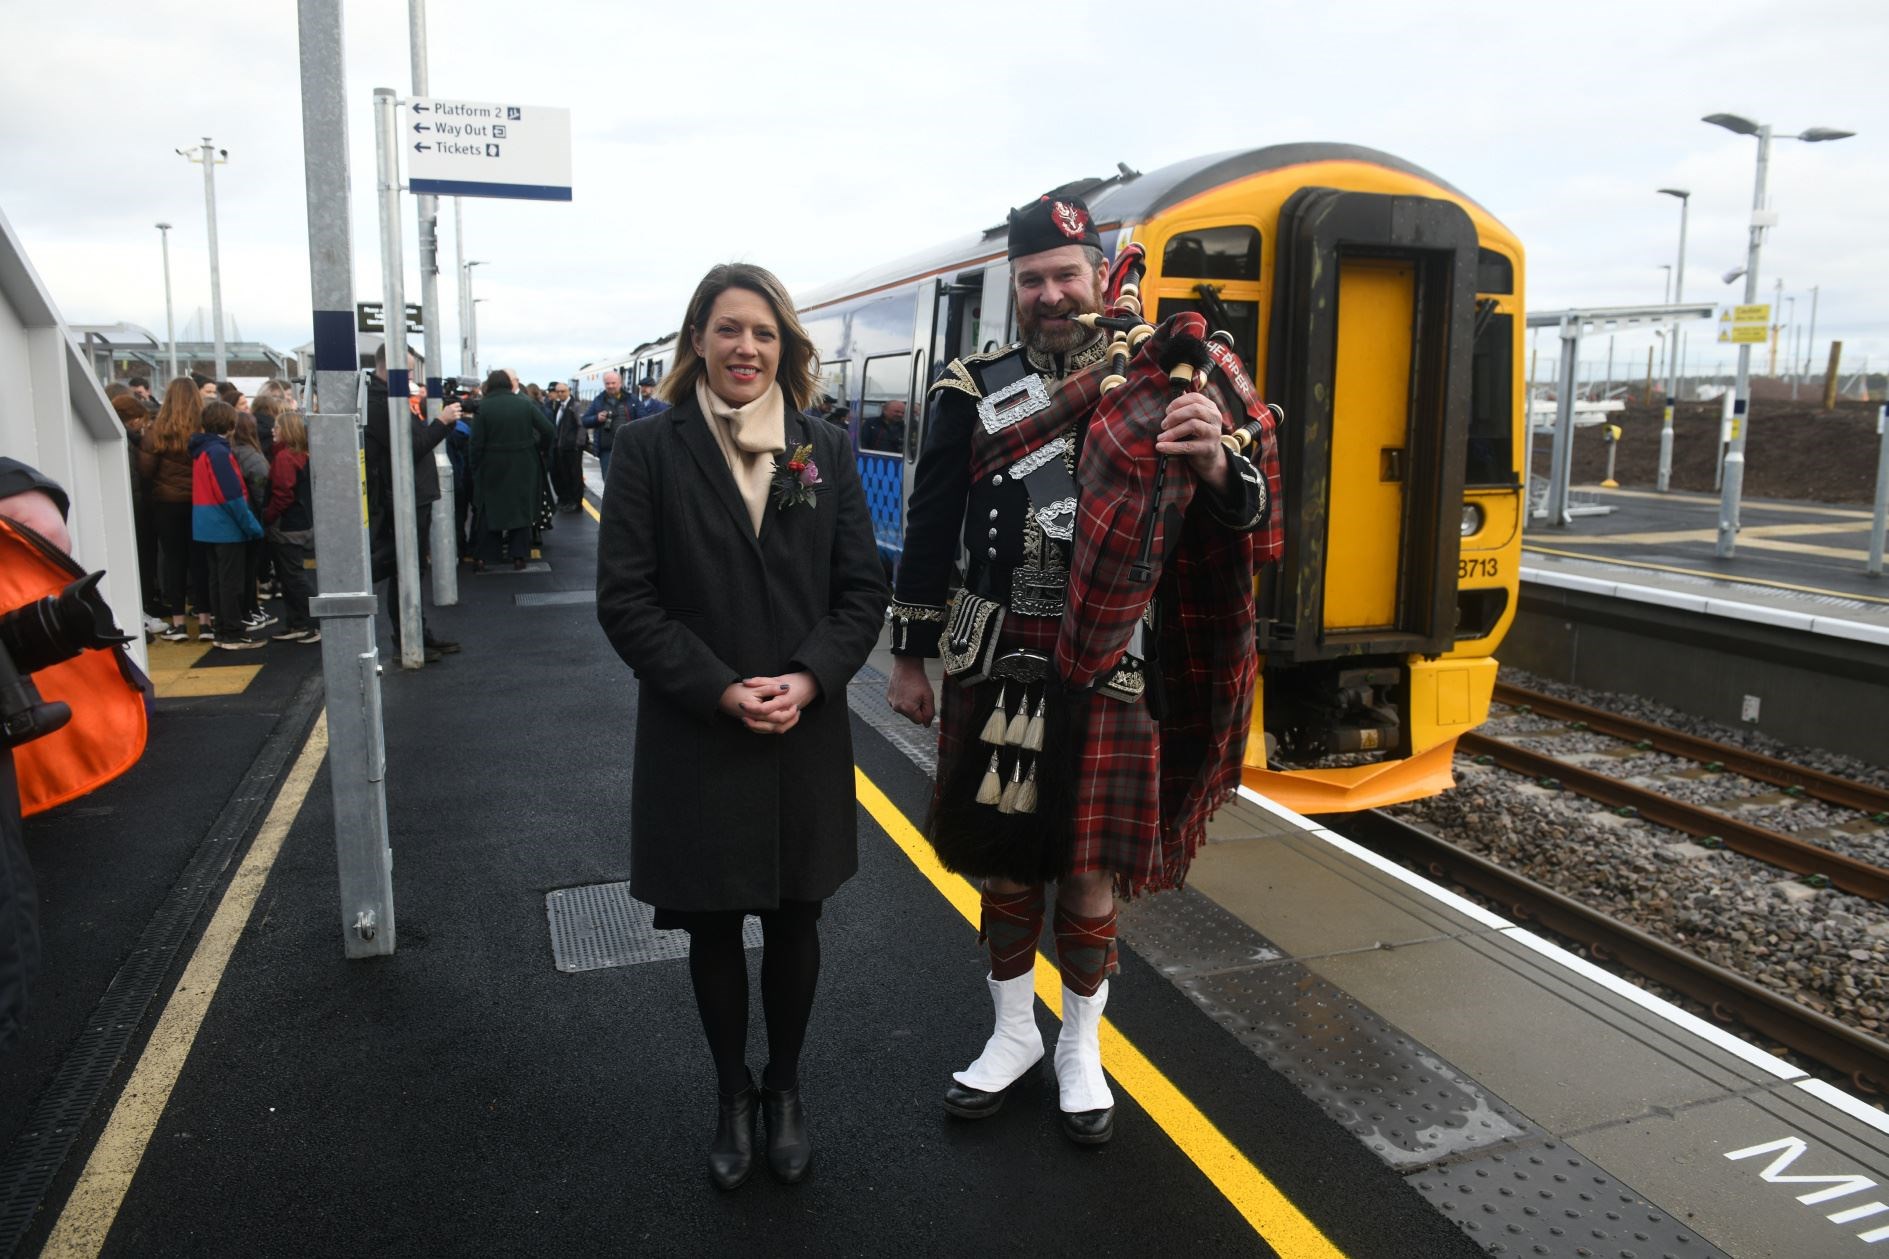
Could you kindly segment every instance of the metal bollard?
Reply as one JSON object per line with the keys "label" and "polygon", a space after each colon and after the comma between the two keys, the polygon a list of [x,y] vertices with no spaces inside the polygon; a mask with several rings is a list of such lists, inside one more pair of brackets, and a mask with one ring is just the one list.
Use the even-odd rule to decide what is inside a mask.
{"label": "metal bollard", "polygon": [[1871,531],[1871,538],[1867,573],[1872,576],[1882,577],[1884,567],[1885,529],[1889,522],[1889,402],[1885,402],[1879,411],[1878,423],[1879,453]]}

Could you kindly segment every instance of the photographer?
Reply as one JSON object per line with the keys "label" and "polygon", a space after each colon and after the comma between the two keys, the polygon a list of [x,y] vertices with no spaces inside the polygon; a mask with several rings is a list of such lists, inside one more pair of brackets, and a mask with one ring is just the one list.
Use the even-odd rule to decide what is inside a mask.
{"label": "photographer", "polygon": [[[147,728],[142,679],[121,651],[86,651],[125,644],[97,587],[103,573],[87,575],[68,557],[67,496],[59,485],[17,460],[0,457],[0,1053],[17,1039],[40,958],[35,887],[24,847],[23,818],[80,796],[129,769],[142,753]],[[61,700],[42,700],[39,685]]]}
{"label": "photographer", "polygon": [[636,417],[636,403],[623,389],[621,375],[611,370],[603,375],[604,391],[594,398],[582,419],[582,426],[595,434],[594,445],[601,467],[602,475],[607,484],[612,448],[618,426]]}

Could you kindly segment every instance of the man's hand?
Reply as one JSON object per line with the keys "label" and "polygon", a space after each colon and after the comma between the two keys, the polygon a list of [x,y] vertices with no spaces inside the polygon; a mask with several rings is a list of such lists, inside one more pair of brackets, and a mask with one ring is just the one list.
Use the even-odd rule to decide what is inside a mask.
{"label": "man's hand", "polygon": [[935,701],[933,689],[921,658],[895,655],[887,692],[888,705],[897,713],[922,726],[930,726],[935,716]]}
{"label": "man's hand", "polygon": [[1223,430],[1219,407],[1211,398],[1200,392],[1186,392],[1170,401],[1162,425],[1162,433],[1155,445],[1157,454],[1185,456],[1197,480],[1217,492],[1225,491],[1229,474],[1225,448],[1220,440]]}
{"label": "man's hand", "polygon": [[443,407],[438,417],[439,422],[450,424],[454,423],[462,417],[462,408],[460,403],[454,402]]}

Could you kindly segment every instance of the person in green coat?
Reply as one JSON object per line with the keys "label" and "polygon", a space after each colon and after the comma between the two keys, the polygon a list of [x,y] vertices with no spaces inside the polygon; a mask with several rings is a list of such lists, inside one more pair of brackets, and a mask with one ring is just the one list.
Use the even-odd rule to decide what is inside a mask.
{"label": "person in green coat", "polygon": [[498,558],[502,548],[509,548],[515,570],[526,567],[528,531],[538,515],[541,471],[555,438],[555,430],[540,408],[516,391],[516,381],[507,370],[492,371],[484,383],[482,404],[472,420],[468,457],[483,537],[474,571],[484,571],[486,558]]}

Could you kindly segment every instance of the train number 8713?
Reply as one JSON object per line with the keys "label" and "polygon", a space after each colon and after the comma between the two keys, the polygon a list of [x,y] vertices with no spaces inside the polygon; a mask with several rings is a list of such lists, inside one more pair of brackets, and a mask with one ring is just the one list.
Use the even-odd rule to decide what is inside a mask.
{"label": "train number 8713", "polygon": [[1465,557],[1459,559],[1459,582],[1472,578],[1495,578],[1499,576],[1499,557]]}

